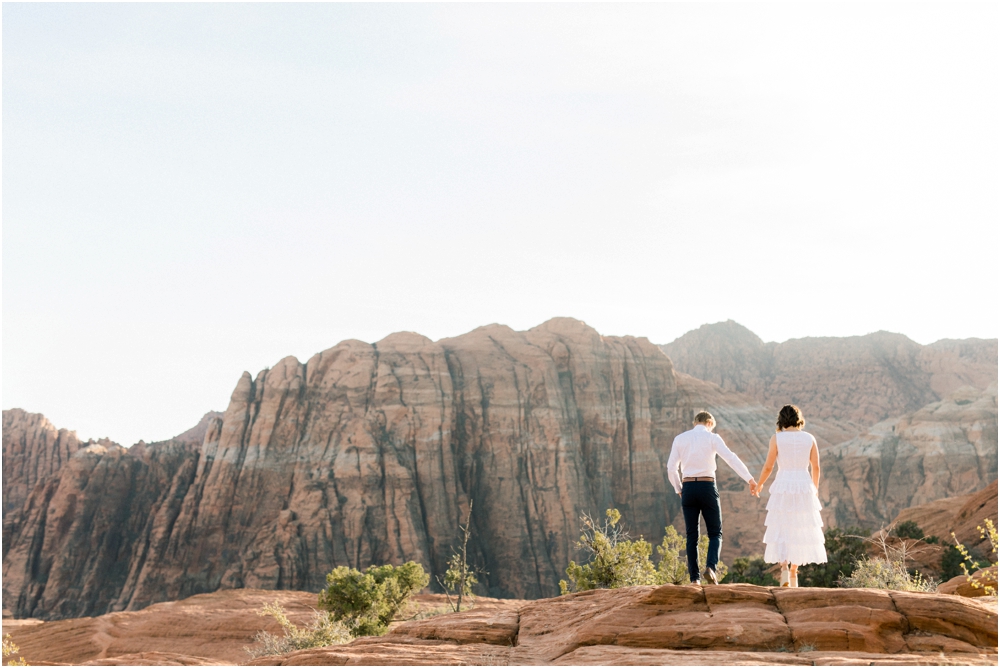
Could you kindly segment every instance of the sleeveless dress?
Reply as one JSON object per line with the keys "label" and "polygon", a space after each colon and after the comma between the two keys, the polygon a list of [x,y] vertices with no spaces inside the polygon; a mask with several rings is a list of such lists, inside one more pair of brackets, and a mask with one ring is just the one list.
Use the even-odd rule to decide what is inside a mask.
{"label": "sleeveless dress", "polygon": [[766,528],[763,540],[766,546],[764,560],[768,563],[788,562],[792,564],[826,563],[827,559],[818,494],[808,470],[810,452],[814,440],[812,435],[803,431],[782,431],[776,433],[777,445],[777,474],[770,488],[765,524]]}

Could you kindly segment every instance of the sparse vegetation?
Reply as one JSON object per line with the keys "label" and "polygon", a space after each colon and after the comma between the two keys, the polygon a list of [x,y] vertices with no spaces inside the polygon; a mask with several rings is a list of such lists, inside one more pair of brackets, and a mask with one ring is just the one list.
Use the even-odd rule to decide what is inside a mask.
{"label": "sparse vegetation", "polygon": [[872,588],[901,591],[934,591],[937,585],[936,581],[924,579],[919,573],[911,574],[903,565],[902,561],[890,560],[880,557],[862,557],[857,563],[851,575],[843,578],[841,582],[842,586],[852,588]]}
{"label": "sparse vegetation", "polygon": [[[687,566],[686,547],[686,537],[681,535],[673,526],[667,526],[663,540],[657,548],[657,552],[660,558],[657,565],[655,582],[659,584],[691,584]],[[707,562],[709,539],[707,535],[699,536],[698,550],[698,558],[699,572],[704,572]],[[720,582],[726,577],[729,569],[720,559],[715,572]]]}
{"label": "sparse vegetation", "polygon": [[760,555],[754,555],[750,557],[740,557],[735,559],[726,576],[721,582],[726,584],[733,583],[746,583],[764,586],[778,586],[779,582],[768,572],[769,566]]}
{"label": "sparse vegetation", "polygon": [[261,629],[254,637],[257,646],[243,648],[252,659],[267,656],[276,656],[297,650],[348,643],[352,638],[349,629],[342,623],[334,620],[329,613],[316,611],[309,625],[305,627],[299,627],[289,620],[282,606],[275,601],[264,605],[262,609],[256,613],[260,616],[268,616],[274,618],[282,628],[283,635],[277,636]]}
{"label": "sparse vegetation", "polygon": [[[437,580],[448,597],[449,604],[456,613],[461,611],[464,598],[469,599],[474,599],[473,587],[478,583],[477,570],[470,567],[468,563],[467,552],[472,512],[472,502],[470,499],[469,511],[465,524],[460,527],[462,542],[460,550],[453,552],[443,579],[438,576]],[[454,593],[455,603],[451,598]]]}
{"label": "sparse vegetation", "polygon": [[410,561],[398,567],[387,565],[369,567],[363,572],[347,567],[338,567],[327,575],[327,588],[319,594],[319,606],[329,612],[334,621],[343,623],[354,637],[381,635],[385,633],[390,623],[412,594],[427,586],[429,578],[420,564]]}
{"label": "sparse vegetation", "polygon": [[908,570],[906,565],[907,557],[920,547],[923,541],[919,539],[911,539],[900,537],[894,524],[880,530],[864,541],[875,546],[880,554],[874,557],[865,555],[858,559],[851,574],[840,579],[841,586],[856,588],[873,588],[902,591],[934,591],[938,583],[934,580],[927,579],[918,572]]}
{"label": "sparse vegetation", "polygon": [[827,555],[827,563],[802,565],[798,570],[798,579],[801,587],[824,587],[831,588],[839,586],[841,580],[853,573],[857,561],[866,555],[865,539],[861,537],[865,530],[855,527],[851,527],[844,530],[837,528],[830,528],[825,533],[825,547]]}
{"label": "sparse vegetation", "polygon": [[991,520],[987,518],[984,522],[985,526],[976,526],[982,538],[988,541],[991,547],[992,561],[983,564],[974,560],[964,545],[958,541],[953,531],[952,536],[956,543],[955,549],[959,552],[962,558],[960,565],[971,586],[975,589],[982,588],[986,596],[997,596],[997,590],[995,586],[988,584],[975,576],[975,572],[981,568],[990,567],[996,574],[998,565],[997,556],[998,531]]}
{"label": "sparse vegetation", "polygon": [[[10,657],[19,653],[19,647],[12,641],[11,636],[8,634],[3,636],[2,641],[2,656],[4,660],[8,660]],[[29,666],[22,657],[17,659],[7,661],[6,665],[13,666]]]}
{"label": "sparse vegetation", "polygon": [[637,540],[630,539],[628,532],[619,524],[621,516],[617,509],[607,509],[604,523],[598,524],[587,513],[580,518],[584,528],[576,547],[590,552],[591,560],[580,566],[572,560],[566,570],[569,581],[560,580],[560,589],[563,594],[574,591],[654,584],[656,571],[650,559],[652,546],[641,537]]}
{"label": "sparse vegetation", "polygon": [[[655,567],[651,560],[652,545],[643,539],[633,540],[620,524],[621,516],[617,509],[607,509],[604,524],[598,524],[588,515],[582,516],[583,531],[577,547],[588,551],[592,558],[582,566],[572,560],[566,570],[569,580],[559,581],[562,594],[592,589],[661,584],[690,584],[685,553],[686,539],[680,535],[673,526],[667,526],[663,542],[656,548],[660,560]],[[699,538],[699,570],[705,571],[709,539],[706,535]],[[721,581],[727,574],[727,566],[720,561],[715,572]]]}

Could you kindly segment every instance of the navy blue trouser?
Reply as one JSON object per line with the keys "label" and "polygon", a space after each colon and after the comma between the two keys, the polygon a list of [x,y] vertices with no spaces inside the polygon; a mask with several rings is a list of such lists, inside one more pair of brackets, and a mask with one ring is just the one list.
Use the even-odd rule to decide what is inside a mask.
{"label": "navy blue trouser", "polygon": [[686,551],[689,574],[692,581],[701,580],[698,564],[699,516],[704,517],[709,538],[709,543],[706,566],[715,571],[718,563],[722,540],[722,526],[720,497],[715,481],[683,482],[681,500],[686,529]]}

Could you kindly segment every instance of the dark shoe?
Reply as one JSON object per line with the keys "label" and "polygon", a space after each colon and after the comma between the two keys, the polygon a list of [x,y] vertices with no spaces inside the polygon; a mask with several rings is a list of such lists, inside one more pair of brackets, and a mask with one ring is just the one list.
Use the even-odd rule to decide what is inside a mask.
{"label": "dark shoe", "polygon": [[706,581],[707,584],[717,585],[718,581],[717,576],[714,570],[710,568],[706,568],[702,575],[702,579]]}

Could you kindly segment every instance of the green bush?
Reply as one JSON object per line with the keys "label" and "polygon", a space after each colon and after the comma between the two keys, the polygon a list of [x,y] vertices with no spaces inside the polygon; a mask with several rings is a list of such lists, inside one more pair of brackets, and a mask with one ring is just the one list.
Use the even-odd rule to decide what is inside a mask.
{"label": "green bush", "polygon": [[841,581],[841,586],[853,588],[870,588],[901,591],[918,591],[933,592],[936,588],[937,582],[930,580],[926,580],[918,573],[912,573],[908,572],[902,561],[892,561],[878,557],[873,558],[863,557],[857,563],[851,575],[844,577]]}
{"label": "green bush", "polygon": [[[686,553],[686,537],[679,534],[674,526],[667,526],[664,538],[657,550],[660,559],[657,565],[656,582],[660,584],[690,584],[690,578],[688,573]],[[707,535],[699,536],[698,553],[699,572],[704,572],[707,564],[707,558],[709,539]],[[724,580],[728,571],[727,565],[720,560],[716,569],[716,574],[720,582]]]}
{"label": "green bush", "polygon": [[942,581],[946,581],[963,574],[962,564],[964,560],[962,553],[953,545],[946,545],[941,558],[940,572]]}
{"label": "green bush", "polygon": [[912,520],[908,520],[898,523],[895,527],[894,532],[897,537],[907,539],[923,539],[925,535],[923,530]]}
{"label": "green bush", "polygon": [[740,557],[735,559],[726,576],[721,582],[726,584],[733,583],[746,583],[763,586],[778,586],[779,582],[767,571],[769,567],[760,555],[754,555],[750,557]]}
{"label": "green bush", "polygon": [[827,563],[802,565],[798,569],[798,580],[801,587],[837,587],[841,579],[850,576],[853,572],[857,561],[867,555],[865,540],[859,536],[868,533],[857,527],[851,527],[846,529],[830,528],[825,533],[825,547],[827,555]]}
{"label": "green bush", "polygon": [[343,566],[335,569],[327,575],[327,588],[319,594],[319,606],[330,612],[334,620],[345,624],[353,636],[371,636],[384,634],[393,618],[411,595],[427,586],[429,578],[420,564],[410,561],[398,567],[387,565],[369,567],[363,572]]}
{"label": "green bush", "polygon": [[642,538],[631,540],[627,532],[619,524],[621,516],[617,509],[607,509],[605,522],[599,525],[588,515],[582,516],[583,532],[576,546],[590,553],[591,557],[588,563],[581,565],[572,560],[566,570],[569,581],[560,580],[560,592],[565,594],[569,592],[652,584],[656,584],[656,571],[650,559],[652,546]]}
{"label": "green bush", "polygon": [[297,650],[348,643],[352,638],[349,630],[343,623],[334,620],[330,614],[317,611],[308,627],[301,628],[291,622],[280,604],[273,602],[264,605],[257,615],[262,616],[269,616],[274,618],[282,628],[283,636],[277,636],[261,629],[254,637],[257,646],[243,648],[252,659],[268,656],[276,656]]}

